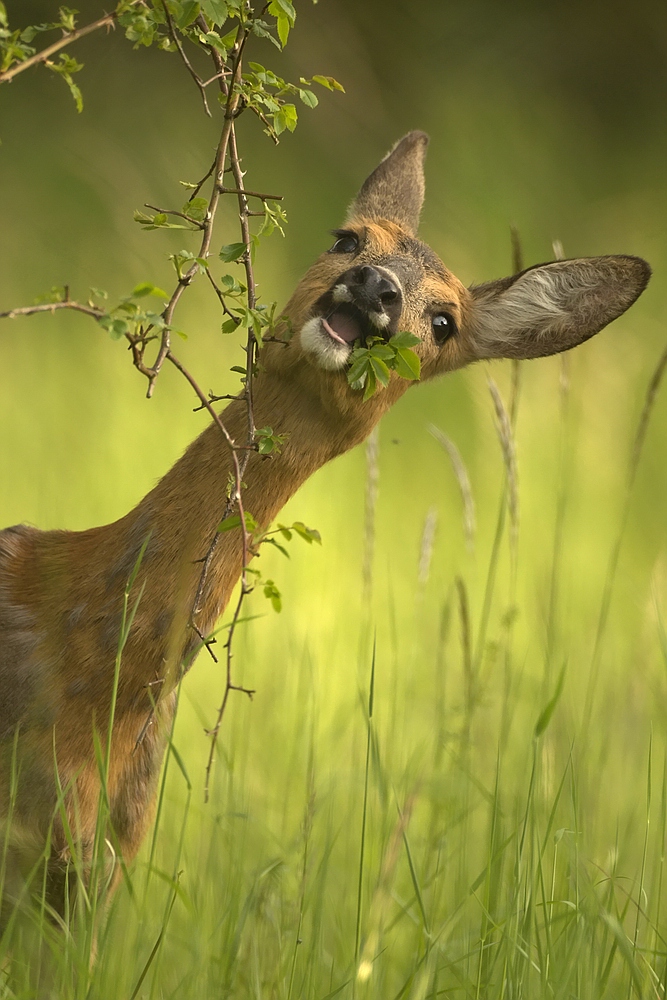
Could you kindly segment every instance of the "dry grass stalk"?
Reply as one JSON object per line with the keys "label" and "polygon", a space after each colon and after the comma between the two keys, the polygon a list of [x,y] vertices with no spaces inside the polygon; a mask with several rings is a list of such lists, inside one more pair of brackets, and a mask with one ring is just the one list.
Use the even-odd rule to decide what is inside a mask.
{"label": "dry grass stalk", "polygon": [[461,638],[463,658],[463,667],[465,690],[465,715],[463,739],[464,746],[468,745],[472,716],[476,697],[475,682],[475,675],[472,651],[472,635],[468,595],[465,583],[461,577],[457,577],[455,581],[458,595],[460,625],[461,629]]}
{"label": "dry grass stalk", "polygon": [[367,440],[366,447],[366,468],[367,472],[366,481],[364,535],[364,550],[362,574],[364,599],[369,601],[372,591],[374,554],[375,546],[375,523],[376,509],[379,485],[379,425],[376,425]]}
{"label": "dry grass stalk", "polygon": [[469,477],[464,463],[457,447],[451,439],[435,425],[431,424],[428,430],[441,445],[448,455],[460,489],[463,505],[463,528],[466,545],[471,553],[474,549],[474,537],[476,529],[475,506]]}
{"label": "dry grass stalk", "polygon": [[369,914],[369,930],[357,971],[357,979],[361,982],[367,982],[372,974],[374,961],[378,953],[384,925],[389,908],[392,902],[391,890],[403,840],[409,824],[417,794],[413,792],[408,798],[395,826],[384,854],[377,886],[372,899]]}
{"label": "dry grass stalk", "polygon": [[428,582],[434,546],[435,537],[437,526],[438,515],[436,507],[431,507],[428,511],[425,518],[420,549],[420,553],[418,573],[418,583],[422,588]]}
{"label": "dry grass stalk", "polygon": [[502,451],[506,471],[508,492],[508,509],[510,520],[510,541],[514,552],[516,552],[518,537],[519,515],[518,482],[515,442],[510,419],[499,390],[495,382],[489,377],[488,384],[494,406],[496,418],[496,428]]}

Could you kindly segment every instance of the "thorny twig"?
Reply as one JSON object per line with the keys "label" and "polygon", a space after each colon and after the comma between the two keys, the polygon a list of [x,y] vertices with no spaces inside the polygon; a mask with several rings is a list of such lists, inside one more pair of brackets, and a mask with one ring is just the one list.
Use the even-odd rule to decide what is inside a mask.
{"label": "thorny twig", "polygon": [[179,217],[183,219],[200,229],[204,229],[205,223],[201,222],[181,211],[165,209],[152,205],[148,203],[144,203],[144,207],[149,208],[157,213]]}
{"label": "thorny twig", "polygon": [[[234,690],[242,691],[251,698],[255,691],[232,683],[233,640],[245,598],[252,589],[248,581],[247,566],[252,554],[250,550],[251,536],[246,527],[242,495],[243,476],[254,447],[255,430],[252,389],[253,372],[256,358],[257,342],[249,324],[246,346],[246,377],[244,390],[237,398],[245,398],[247,409],[247,432],[245,446],[232,441],[212,405],[214,400],[206,397],[193,378],[171,351],[168,339],[171,319],[181,294],[196,274],[197,265],[193,264],[179,282],[163,315],[166,323],[161,349],[148,375],[150,391],[164,359],[168,360],[178,368],[191,385],[200,400],[201,407],[208,410],[221,428],[231,451],[234,470],[234,487],[225,506],[222,521],[230,516],[237,507],[242,535],[242,575],[240,589],[225,645],[226,682],[223,697],[213,727],[207,731],[211,738],[205,781],[205,800],[209,799],[210,779],[217,741],[230,692]],[[250,249],[251,241],[248,220],[250,215],[247,198],[254,197],[263,200],[282,200],[282,196],[245,191],[233,122],[238,101],[233,88],[227,85],[222,60],[215,49],[211,53],[216,69],[216,79],[225,98],[225,118],[216,158],[212,169],[194,191],[192,197],[198,192],[208,176],[214,175],[215,182],[203,230],[203,237],[199,257],[206,258],[210,246],[213,222],[220,197],[225,194],[235,194],[238,199],[242,240],[246,248],[242,258],[246,274],[248,309],[256,306],[256,289]],[[221,536],[217,530],[202,561],[202,568],[191,611],[189,625],[216,663],[218,658],[211,648],[214,640],[205,636],[196,623],[210,568]],[[231,80],[239,80],[242,54],[248,34],[239,29]],[[230,154],[231,169],[236,187],[227,189],[222,182],[227,148]],[[207,268],[207,275],[226,313],[230,314],[221,291]]]}
{"label": "thorny twig", "polygon": [[172,18],[165,0],[162,0],[162,5],[167,21],[169,33],[173,43],[176,47],[183,62],[199,89],[201,94],[202,99],[205,112],[208,117],[212,117],[207,98],[206,91],[206,85],[194,68],[190,62],[174,27]]}
{"label": "thorny twig", "polygon": [[[209,731],[211,742],[205,780],[205,798],[209,796],[210,776],[218,737],[230,690],[237,689],[231,679],[233,640],[245,596],[252,588],[248,586],[247,571],[247,545],[250,538],[247,532],[240,502],[239,510],[244,543],[244,556],[240,591],[225,645],[226,655],[226,688],[213,729]],[[243,186],[243,177],[234,128],[232,127],[230,138],[230,156],[233,176],[236,181],[242,241],[246,248],[242,258],[246,274],[248,310],[256,307],[256,288],[250,248],[249,212],[248,203]],[[255,438],[255,428],[253,404],[253,385],[252,374],[256,360],[257,342],[250,322],[247,329],[246,354],[246,369],[248,373],[245,384],[245,397],[247,412],[247,445],[252,445]],[[236,492],[240,495],[240,484],[250,457],[249,450],[242,458]]]}

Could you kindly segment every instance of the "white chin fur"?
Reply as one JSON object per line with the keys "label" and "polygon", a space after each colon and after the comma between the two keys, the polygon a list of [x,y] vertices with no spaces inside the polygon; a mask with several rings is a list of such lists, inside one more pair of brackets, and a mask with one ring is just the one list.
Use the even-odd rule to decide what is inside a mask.
{"label": "white chin fur", "polygon": [[301,346],[305,352],[315,356],[320,367],[329,370],[338,370],[344,367],[348,360],[351,352],[351,347],[338,343],[332,339],[322,326],[321,317],[314,317],[306,322],[300,333]]}

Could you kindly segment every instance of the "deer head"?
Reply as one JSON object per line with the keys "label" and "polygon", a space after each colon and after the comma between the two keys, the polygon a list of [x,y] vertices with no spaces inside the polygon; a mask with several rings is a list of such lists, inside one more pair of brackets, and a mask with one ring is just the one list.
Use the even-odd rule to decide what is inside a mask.
{"label": "deer head", "polygon": [[366,430],[412,384],[393,374],[389,388],[365,403],[360,392],[347,385],[346,373],[354,343],[363,343],[370,337],[388,338],[405,329],[418,337],[422,381],[482,359],[500,358],[529,359],[566,351],[588,339],[621,314],[636,300],[650,279],[650,268],[642,258],[624,255],[558,261],[534,266],[514,275],[467,289],[416,234],[424,196],[423,165],[429,138],[425,133],[414,130],[401,139],[363,184],[331,246],[309,270],[285,310],[296,335],[286,352],[270,351],[267,366],[295,380],[305,391],[319,396],[326,408],[351,419]]}

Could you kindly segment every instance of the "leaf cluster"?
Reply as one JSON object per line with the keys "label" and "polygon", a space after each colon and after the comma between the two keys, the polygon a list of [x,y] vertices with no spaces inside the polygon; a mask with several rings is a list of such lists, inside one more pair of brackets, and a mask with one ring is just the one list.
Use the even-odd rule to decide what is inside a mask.
{"label": "leaf cluster", "polygon": [[342,85],[332,77],[317,75],[310,79],[301,78],[298,85],[287,82],[271,70],[256,62],[249,62],[250,72],[243,74],[238,90],[246,107],[253,109],[263,121],[266,127],[265,131],[276,140],[279,135],[286,130],[293,132],[299,120],[296,105],[288,101],[287,97],[298,97],[303,104],[310,108],[316,108],[320,100],[310,88],[314,82],[330,90],[344,91]]}
{"label": "leaf cluster", "polygon": [[410,381],[419,380],[421,365],[418,355],[411,348],[419,342],[419,338],[406,331],[397,334],[387,342],[378,337],[367,340],[365,346],[358,346],[352,351],[347,377],[351,387],[364,393],[364,402],[372,397],[377,390],[387,387],[392,371],[396,372],[400,377]]}
{"label": "leaf cluster", "polygon": [[[112,15],[135,48],[155,46],[165,52],[182,52],[183,42],[191,43],[208,54],[215,52],[227,71],[232,68],[230,57],[238,48],[241,35],[251,35],[267,40],[280,50],[285,45],[296,18],[296,12],[291,0],[270,0],[258,16],[246,0],[118,0]],[[297,122],[296,107],[284,99],[289,95],[296,95],[309,107],[316,107],[318,99],[308,87],[314,82],[331,90],[344,90],[332,77],[316,76],[311,80],[302,79],[299,85],[289,84],[259,64],[250,64],[252,72],[244,75],[237,86],[244,106],[257,112],[274,140],[285,130],[293,131]],[[34,56],[37,51],[31,43],[42,32],[60,30],[66,36],[76,32],[76,10],[65,6],[59,7],[59,21],[26,26],[22,29],[10,30],[5,3],[0,0],[0,73]],[[47,68],[61,76],[69,88],[79,112],[83,107],[82,93],[72,78],[84,66],[66,53],[60,53],[58,60],[43,59]],[[136,219],[149,227],[187,228],[158,217]],[[263,20],[266,13],[272,20]]]}
{"label": "leaf cluster", "polygon": [[58,61],[46,60],[45,64],[48,69],[60,75],[67,85],[74,99],[76,108],[80,114],[83,110],[83,97],[80,89],[73,79],[73,74],[80,72],[84,65],[66,53],[60,53]]}
{"label": "leaf cluster", "polygon": [[[131,294],[121,299],[118,304],[99,318],[98,323],[108,332],[112,339],[119,340],[124,337],[138,338],[144,340],[149,329],[161,330],[165,328],[166,324],[163,314],[144,306],[141,301],[150,297],[166,300],[170,297],[165,291],[150,282],[141,282],[135,286]],[[188,339],[181,331],[174,331],[184,339]]]}
{"label": "leaf cluster", "polygon": [[36,49],[30,44],[38,34],[59,29],[67,34],[74,31],[76,27],[75,15],[79,12],[64,6],[59,8],[59,21],[27,26],[26,28],[11,30],[8,23],[8,18],[5,4],[0,0],[0,72],[4,72],[16,63],[23,61],[35,54]]}

